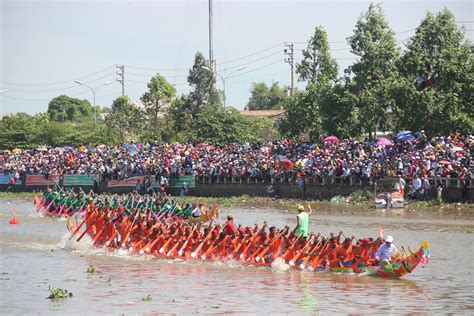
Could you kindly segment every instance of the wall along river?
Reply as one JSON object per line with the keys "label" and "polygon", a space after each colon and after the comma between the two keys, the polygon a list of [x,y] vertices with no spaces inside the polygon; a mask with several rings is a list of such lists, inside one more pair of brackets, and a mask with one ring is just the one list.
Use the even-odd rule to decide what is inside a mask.
{"label": "wall along river", "polygon": [[[65,220],[42,217],[35,212],[32,202],[18,199],[8,200],[0,200],[0,243],[1,247],[0,292],[0,309],[3,315],[20,314],[115,314],[186,313],[286,314],[380,313],[387,314],[414,313],[474,313],[473,251],[474,211],[464,206],[464,211],[442,212],[405,212],[361,211],[332,214],[318,210],[311,217],[310,231],[326,234],[342,230],[347,235],[377,237],[379,224],[384,227],[386,235],[394,235],[396,246],[409,244],[416,249],[426,238],[430,242],[432,259],[426,268],[419,267],[411,274],[400,280],[395,280],[339,274],[306,272],[289,269],[283,264],[268,268],[258,268],[229,263],[225,264],[210,262],[169,260],[128,254],[125,250],[114,253],[93,249],[85,238],[79,243],[69,241]],[[232,212],[236,222],[245,225],[262,224],[265,220],[272,226],[295,225],[295,213],[263,209],[225,209],[221,210],[221,224],[226,213]],[[49,285],[66,289],[75,295],[71,298],[53,301],[47,299]],[[15,206],[20,225],[8,225]],[[85,273],[90,263],[100,272],[93,274]],[[151,294],[152,300],[147,302],[140,299]]]}

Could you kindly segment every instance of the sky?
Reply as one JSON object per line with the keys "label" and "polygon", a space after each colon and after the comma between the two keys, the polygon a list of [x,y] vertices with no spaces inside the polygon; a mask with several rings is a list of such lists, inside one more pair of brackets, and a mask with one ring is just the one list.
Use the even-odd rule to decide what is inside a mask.
{"label": "sky", "polygon": [[[64,94],[94,102],[91,89],[73,82],[78,80],[95,90],[97,106],[110,106],[115,98],[121,94],[121,85],[117,82],[116,65],[125,65],[125,94],[136,102],[146,90],[146,84],[154,74],[159,73],[165,76],[169,82],[175,85],[178,95],[188,92],[186,77],[198,50],[208,59],[208,0],[154,1],[44,1],[0,0],[0,114],[23,112],[33,114],[46,111],[49,102],[53,97]],[[290,65],[284,62],[284,42],[294,43],[296,50],[296,61],[301,57],[301,51],[317,26],[322,25],[328,33],[332,55],[338,61],[340,73],[355,60],[348,47],[346,39],[352,34],[358,17],[367,10],[370,1],[297,1],[291,0],[269,1],[236,1],[214,0],[214,56],[219,74],[226,79],[227,104],[243,110],[249,98],[251,83],[256,82],[290,84]],[[387,1],[379,2],[392,29],[397,33],[396,38],[400,45],[411,36],[428,11],[435,13],[446,7],[454,14],[459,26],[465,26],[467,38],[473,41],[474,15],[473,1],[440,1],[420,0],[416,1]],[[217,83],[220,90],[224,87],[220,76]],[[239,66],[248,66],[239,71]]]}

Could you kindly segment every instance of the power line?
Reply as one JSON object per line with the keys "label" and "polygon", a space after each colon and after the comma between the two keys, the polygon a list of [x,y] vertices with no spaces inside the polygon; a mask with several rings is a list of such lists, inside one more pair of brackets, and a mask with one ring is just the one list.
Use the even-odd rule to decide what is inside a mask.
{"label": "power line", "polygon": [[[6,90],[10,91],[19,92],[32,93],[36,93],[49,92],[66,90],[71,89],[81,88],[81,86],[76,84],[77,85],[59,88],[50,89],[42,90],[33,90],[13,89],[9,88]],[[85,82],[86,84],[90,83],[95,82],[108,77],[114,75],[114,73],[110,73],[108,74],[93,80]]]}
{"label": "power line", "polygon": [[233,59],[229,60],[219,63],[217,64],[219,65],[231,63],[254,56],[267,51],[274,49],[278,47],[280,47],[285,43],[279,43],[271,47],[258,51],[248,55]]}
{"label": "power line", "polygon": [[[127,72],[127,75],[132,75],[137,76],[150,78],[150,79],[155,76],[154,75],[144,74],[133,73]],[[174,75],[172,76],[166,75],[165,78],[186,78],[189,76],[183,75]]]}
{"label": "power line", "polygon": [[[244,63],[247,65],[252,64],[265,59],[272,57],[276,55],[281,54],[281,51],[278,51],[269,55],[267,55],[258,59],[248,62]],[[224,69],[232,70],[230,69],[235,69],[241,67],[241,65],[236,65],[238,66],[234,66],[226,68]]]}
{"label": "power line", "polygon": [[189,68],[157,68],[139,67],[135,66],[125,65],[127,68],[143,70],[160,71],[180,71],[189,70]]}
{"label": "power line", "polygon": [[233,81],[232,81],[228,84],[232,85],[246,82],[253,81],[256,79],[260,78],[265,77],[271,76],[283,73],[287,73],[287,69],[276,72],[267,74],[255,77],[246,79],[245,80]]}
{"label": "power line", "polygon": [[[150,82],[139,81],[135,80],[127,79],[127,82],[130,82],[143,84],[147,84]],[[186,83],[170,83],[173,85],[189,85]]]}
{"label": "power line", "polygon": [[278,60],[269,64],[263,66],[252,70],[241,73],[239,73],[235,75],[228,77],[228,79],[240,76],[257,71],[258,70],[266,68],[275,64],[278,63],[282,62],[283,60],[279,59],[281,60]]}
{"label": "power line", "polygon": [[71,82],[75,80],[77,80],[93,76],[97,74],[105,71],[109,69],[114,67],[115,66],[110,66],[106,68],[105,68],[93,73],[79,77],[67,80],[55,82],[47,83],[37,83],[31,84],[23,83],[3,82],[1,82],[1,83],[9,85],[26,86],[41,86],[54,85]]}

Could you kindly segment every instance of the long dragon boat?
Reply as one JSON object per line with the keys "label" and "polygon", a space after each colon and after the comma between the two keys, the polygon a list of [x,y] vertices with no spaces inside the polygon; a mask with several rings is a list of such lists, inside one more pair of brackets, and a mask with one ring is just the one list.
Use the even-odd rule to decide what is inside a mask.
{"label": "long dragon boat", "polygon": [[[38,196],[34,197],[37,212],[43,212],[53,217],[69,217],[77,213],[83,216],[86,214],[86,209],[95,209],[104,210],[110,213],[115,210],[119,210],[123,213],[138,212],[157,218],[179,217],[185,219],[192,223],[197,222],[206,222],[217,216],[219,209],[216,207],[211,207],[207,206],[202,203],[180,203],[174,200],[171,196],[153,195],[141,195],[132,193],[123,195],[100,195],[93,192],[85,193],[84,191],[76,192],[72,190],[64,190],[58,186],[58,190],[48,190],[42,197]],[[200,208],[201,217],[193,217],[193,212],[197,206]]]}
{"label": "long dragon boat", "polygon": [[353,237],[341,240],[342,233],[325,237],[319,234],[312,234],[306,238],[297,235],[287,227],[280,229],[273,227],[268,228],[266,222],[260,229],[257,224],[252,228],[239,226],[236,232],[229,232],[225,225],[221,226],[212,222],[205,226],[201,223],[192,224],[175,217],[168,217],[166,221],[158,221],[154,218],[145,217],[139,212],[128,214],[115,214],[111,217],[96,209],[89,210],[83,222],[77,226],[70,219],[67,224],[71,233],[70,240],[80,241],[86,234],[95,247],[104,247],[110,251],[125,249],[134,254],[147,255],[165,258],[178,258],[192,260],[217,261],[224,262],[233,261],[252,266],[270,266],[274,263],[283,261],[295,269],[311,271],[328,271],[340,273],[353,273],[361,275],[374,275],[391,278],[399,278],[412,272],[421,262],[423,266],[429,262],[430,250],[427,240],[415,252],[408,247],[410,254],[393,254],[391,264],[380,266],[375,259],[375,254],[378,248],[383,242],[382,238],[365,238],[357,240]]}

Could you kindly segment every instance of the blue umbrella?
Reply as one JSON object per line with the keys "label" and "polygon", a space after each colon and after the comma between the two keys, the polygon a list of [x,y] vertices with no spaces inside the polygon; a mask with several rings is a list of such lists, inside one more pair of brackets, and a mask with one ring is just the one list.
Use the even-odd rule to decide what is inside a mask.
{"label": "blue umbrella", "polygon": [[399,136],[410,134],[411,136],[412,132],[410,131],[400,131],[397,135],[397,137],[401,137]]}
{"label": "blue umbrella", "polygon": [[416,139],[412,136],[414,135],[408,134],[403,134],[399,136],[398,139],[398,140],[403,141],[408,141]]}

